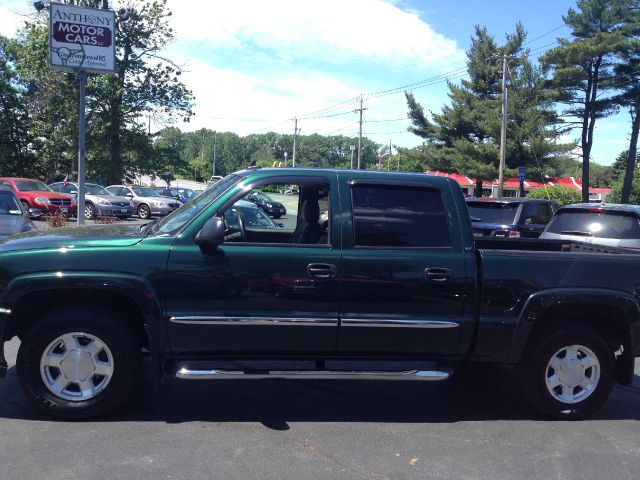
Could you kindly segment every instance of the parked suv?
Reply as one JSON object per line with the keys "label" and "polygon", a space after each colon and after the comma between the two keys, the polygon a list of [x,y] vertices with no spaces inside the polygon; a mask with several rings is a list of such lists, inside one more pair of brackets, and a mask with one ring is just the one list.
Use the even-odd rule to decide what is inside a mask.
{"label": "parked suv", "polygon": [[[124,219],[128,218],[134,213],[134,209],[133,205],[128,197],[113,195],[102,186],[92,183],[86,183],[84,214],[86,219],[92,219],[98,216],[113,216]],[[51,189],[57,192],[76,195],[78,191],[78,185],[73,182],[58,182],[48,185]]]}
{"label": "parked suv", "polygon": [[466,201],[472,223],[474,236],[508,237],[513,238],[517,237],[538,238],[558,208],[557,203],[551,200],[520,198],[467,198]]}
{"label": "parked suv", "polygon": [[49,214],[62,213],[72,215],[76,215],[77,207],[75,198],[71,195],[55,192],[47,186],[44,182],[34,179],[11,177],[0,178],[0,186],[4,185],[11,188],[16,194],[25,209],[36,208],[45,214]]}
{"label": "parked suv", "polygon": [[106,188],[111,194],[130,198],[137,214],[142,219],[149,219],[152,215],[161,216],[167,215],[182,205],[179,201],[162,196],[150,187],[137,186],[113,185]]}
{"label": "parked suv", "polygon": [[553,218],[543,233],[541,238],[574,240],[602,245],[640,249],[640,206],[634,205],[610,204],[575,204],[562,207]]}

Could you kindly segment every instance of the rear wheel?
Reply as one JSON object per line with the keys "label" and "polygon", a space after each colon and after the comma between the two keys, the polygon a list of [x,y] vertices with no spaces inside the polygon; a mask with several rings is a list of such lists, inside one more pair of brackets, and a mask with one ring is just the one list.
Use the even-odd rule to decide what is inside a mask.
{"label": "rear wheel", "polygon": [[48,315],[35,325],[23,340],[19,349],[17,361],[17,373],[23,391],[40,409],[49,414],[64,418],[86,418],[106,413],[118,407],[129,397],[139,378],[140,350],[135,334],[129,326],[113,312],[89,308],[59,310]]}
{"label": "rear wheel", "polygon": [[140,218],[145,220],[150,218],[151,216],[150,208],[145,204],[140,204],[142,205],[139,205],[137,213]]}
{"label": "rear wheel", "polygon": [[613,353],[599,333],[590,327],[575,323],[562,323],[555,329],[547,332],[537,339],[537,347],[531,350],[521,369],[524,384],[523,389],[527,400],[534,409],[547,416],[563,419],[575,419],[582,418],[594,412],[607,400],[613,387],[614,379],[615,359]]}

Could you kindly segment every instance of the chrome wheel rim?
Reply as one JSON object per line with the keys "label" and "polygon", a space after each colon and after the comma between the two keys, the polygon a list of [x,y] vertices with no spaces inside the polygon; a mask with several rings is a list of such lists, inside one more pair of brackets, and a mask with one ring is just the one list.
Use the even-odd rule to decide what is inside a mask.
{"label": "chrome wheel rim", "polygon": [[91,334],[80,332],[71,332],[62,335],[53,340],[43,352],[40,363],[40,369],[42,380],[49,391],[58,397],[71,401],[86,401],[100,394],[107,386],[113,376],[114,368],[113,355],[105,343],[97,337]]}
{"label": "chrome wheel rim", "polygon": [[554,399],[565,404],[574,404],[582,401],[589,397],[595,390],[599,381],[601,369],[598,358],[591,349],[581,345],[572,345],[561,348],[553,355],[547,365],[545,372],[545,381],[547,389]]}
{"label": "chrome wheel rim", "polygon": [[84,211],[85,215],[85,218],[89,219],[93,217],[94,213],[94,209],[92,205],[86,203]]}

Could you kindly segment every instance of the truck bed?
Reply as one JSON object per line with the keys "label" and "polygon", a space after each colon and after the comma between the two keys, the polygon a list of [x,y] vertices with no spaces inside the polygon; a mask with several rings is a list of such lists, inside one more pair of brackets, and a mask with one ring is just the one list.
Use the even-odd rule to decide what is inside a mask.
{"label": "truck bed", "polygon": [[567,240],[557,240],[547,239],[503,238],[488,237],[475,239],[476,248],[480,250],[513,250],[534,251],[567,252],[602,253],[617,254],[637,254],[637,251],[630,249],[600,245],[583,242],[579,242]]}

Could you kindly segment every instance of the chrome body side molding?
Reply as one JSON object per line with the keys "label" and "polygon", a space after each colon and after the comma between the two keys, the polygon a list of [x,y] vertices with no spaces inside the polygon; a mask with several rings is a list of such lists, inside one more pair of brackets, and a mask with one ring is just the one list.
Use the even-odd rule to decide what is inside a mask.
{"label": "chrome body side molding", "polygon": [[449,379],[451,371],[423,371],[419,370],[397,371],[271,371],[257,372],[253,371],[247,372],[235,370],[191,370],[186,367],[181,367],[175,374],[178,379],[203,379],[207,380],[229,378],[259,379],[270,378],[303,379],[343,379],[398,380],[414,380],[437,381]]}
{"label": "chrome body side molding", "polygon": [[303,325],[324,326],[338,326],[338,320],[329,318],[303,318],[281,317],[243,317],[227,316],[223,317],[207,316],[187,316],[183,317],[170,317],[169,322],[176,324],[201,325],[224,325],[237,324],[254,326],[259,325],[285,325],[289,326],[296,325],[305,326]]}
{"label": "chrome body side molding", "polygon": [[352,318],[343,318],[341,321],[341,325],[345,326],[374,327],[378,328],[383,327],[411,327],[416,328],[443,329],[456,328],[460,326],[459,323],[448,321],[427,320],[393,319],[374,319]]}

